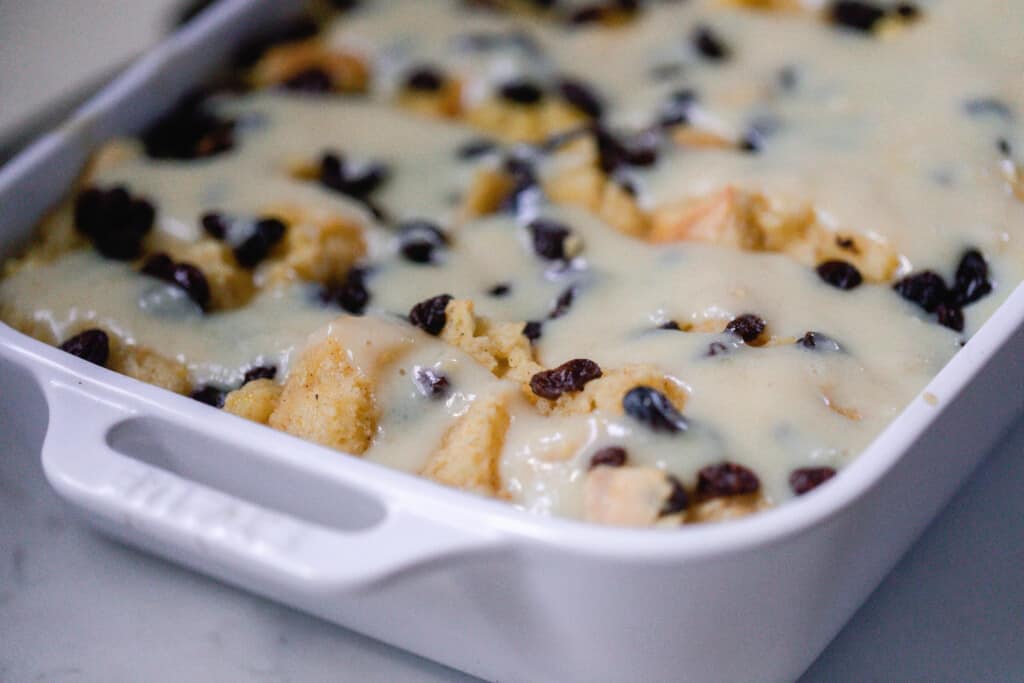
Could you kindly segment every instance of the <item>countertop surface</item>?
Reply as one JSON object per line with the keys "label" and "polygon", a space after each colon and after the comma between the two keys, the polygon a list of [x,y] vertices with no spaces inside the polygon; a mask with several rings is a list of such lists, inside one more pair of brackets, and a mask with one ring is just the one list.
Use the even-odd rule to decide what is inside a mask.
{"label": "countertop surface", "polygon": [[[5,391],[0,377],[0,683],[80,681],[124,682],[203,681],[467,681],[475,679],[306,615],[250,595],[107,540],[78,521],[45,483],[37,455],[46,419]],[[801,681],[1024,681],[1024,420],[1019,421],[957,496],[812,667]],[[91,2],[0,0],[0,149],[39,111],[60,104],[156,39],[176,3],[165,0],[95,0]]]}

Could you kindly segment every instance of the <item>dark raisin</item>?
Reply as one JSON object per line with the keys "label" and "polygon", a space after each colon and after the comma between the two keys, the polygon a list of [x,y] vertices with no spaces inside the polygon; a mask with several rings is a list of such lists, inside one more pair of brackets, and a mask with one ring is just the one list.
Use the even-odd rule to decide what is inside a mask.
{"label": "dark raisin", "polygon": [[445,375],[437,372],[429,368],[417,368],[414,376],[416,385],[424,396],[433,399],[439,399],[444,397],[448,394],[450,387],[450,381]]}
{"label": "dark raisin", "polygon": [[689,504],[689,498],[681,482],[674,475],[666,475],[666,480],[670,484],[671,488],[670,492],[659,512],[659,516],[665,516],[685,511]]}
{"label": "dark raisin", "polygon": [[243,378],[242,386],[250,382],[263,379],[274,380],[277,374],[277,367],[273,365],[267,365],[263,366],[255,366],[246,371]]}
{"label": "dark raisin", "polygon": [[504,160],[503,169],[511,180],[512,188],[503,203],[502,209],[518,214],[534,202],[540,190],[536,173],[532,164],[529,160],[514,156],[510,156]]}
{"label": "dark raisin", "polygon": [[443,74],[433,67],[428,66],[424,66],[416,69],[407,75],[404,84],[405,88],[420,92],[437,92],[441,90],[444,85],[444,78]]}
{"label": "dark raisin", "polygon": [[992,290],[992,285],[989,279],[989,271],[987,263],[979,251],[975,249],[970,249],[963,254],[956,270],[954,286],[951,297],[954,302],[961,306],[966,306],[988,295]]}
{"label": "dark raisin", "polygon": [[447,321],[445,310],[448,303],[454,298],[450,295],[442,294],[417,303],[411,310],[408,317],[411,323],[433,336],[439,335]]}
{"label": "dark raisin", "polygon": [[323,94],[332,92],[334,88],[333,80],[330,74],[322,68],[314,66],[303,70],[286,79],[281,85],[283,89],[294,92],[308,94]]}
{"label": "dark raisin", "polygon": [[766,324],[764,320],[755,314],[746,313],[735,318],[727,324],[725,331],[740,337],[745,343],[751,343],[757,340],[765,330]]}
{"label": "dark raisin", "polygon": [[172,259],[165,253],[158,253],[149,257],[143,264],[140,270],[141,273],[167,282],[174,282],[174,269],[175,265]]}
{"label": "dark raisin", "polygon": [[238,264],[244,268],[253,268],[266,258],[275,245],[283,238],[287,227],[283,222],[275,218],[266,218],[257,221],[252,235],[234,249],[234,254]]}
{"label": "dark raisin", "polygon": [[211,385],[206,385],[190,393],[191,398],[207,405],[217,408],[222,408],[224,404],[226,395],[228,391],[222,388]]}
{"label": "dark raisin", "polygon": [[670,320],[658,326],[658,329],[665,330],[669,330],[680,331],[681,329],[678,323],[674,320]]}
{"label": "dark raisin", "polygon": [[469,141],[458,147],[456,154],[457,158],[465,160],[475,159],[487,154],[497,149],[497,144],[493,141],[486,139],[475,139]]}
{"label": "dark raisin", "polygon": [[549,219],[538,218],[530,223],[527,227],[531,235],[533,248],[536,254],[542,258],[549,260],[561,260],[567,258],[566,249],[566,240],[571,236],[571,230],[563,224]]}
{"label": "dark raisin", "polygon": [[579,80],[570,78],[563,78],[558,83],[558,92],[564,100],[590,118],[597,119],[602,117],[604,110],[603,102],[590,86]]}
{"label": "dark raisin", "polygon": [[511,293],[511,286],[507,283],[498,283],[487,290],[487,295],[497,298],[501,298],[507,296]]}
{"label": "dark raisin", "polygon": [[839,343],[826,335],[819,332],[812,331],[808,331],[795,343],[802,348],[817,351],[829,351],[840,352],[843,350]]}
{"label": "dark raisin", "polygon": [[105,367],[109,357],[109,339],[107,334],[99,329],[88,329],[64,341],[60,346],[61,350],[100,366]]}
{"label": "dark raisin", "polygon": [[602,127],[595,127],[594,131],[599,153],[599,162],[602,168],[606,173],[610,173],[623,166],[650,167],[658,161],[658,138],[652,134],[641,135],[627,138],[618,137]]}
{"label": "dark raisin", "polygon": [[757,130],[750,130],[741,137],[737,144],[739,150],[749,154],[755,154],[761,152],[763,145],[763,137]]}
{"label": "dark raisin", "polygon": [[556,319],[561,317],[566,314],[571,307],[575,299],[575,286],[570,286],[559,295],[555,301],[555,305],[547,317],[550,319]]}
{"label": "dark raisin", "polygon": [[525,323],[523,330],[523,335],[532,342],[533,342],[540,338],[542,331],[542,322],[538,321],[529,321]]}
{"label": "dark raisin", "polygon": [[602,372],[597,363],[587,359],[573,359],[553,369],[539,372],[531,376],[530,387],[534,394],[543,398],[554,400],[560,397],[564,393],[580,391],[589,382],[602,376]]}
{"label": "dark raisin", "polygon": [[835,25],[845,28],[867,33],[873,31],[877,23],[885,17],[885,11],[874,4],[857,0],[835,0],[829,8],[827,15],[830,21]]}
{"label": "dark raisin", "polygon": [[624,466],[629,458],[627,452],[624,448],[613,446],[600,449],[591,456],[589,468],[592,469],[599,466],[618,467]]}
{"label": "dark raisin", "polygon": [[326,286],[320,290],[319,297],[321,302],[325,304],[333,304],[354,315],[362,315],[370,299],[370,294],[365,284],[366,269],[356,267],[349,270],[342,282]]}
{"label": "dark raisin", "polygon": [[158,120],[141,135],[147,156],[156,159],[189,160],[217,155],[233,148],[235,120],[220,117],[211,112],[201,96],[194,95],[187,97],[171,112]]}
{"label": "dark raisin", "polygon": [[836,472],[832,467],[812,467],[810,468],[800,468],[793,471],[789,477],[789,484],[791,489],[795,495],[802,495],[817,487],[835,476]]}
{"label": "dark raisin", "polygon": [[673,92],[661,109],[659,120],[660,126],[669,127],[689,123],[690,113],[697,100],[697,92],[688,88]]}
{"label": "dark raisin", "polygon": [[543,90],[534,83],[526,80],[516,80],[504,83],[499,89],[499,93],[502,98],[512,103],[527,106],[531,106],[540,103],[544,96]]}
{"label": "dark raisin", "polygon": [[941,325],[958,332],[962,332],[965,324],[964,314],[962,308],[954,304],[943,302],[936,307],[937,322]]}
{"label": "dark raisin", "polygon": [[850,290],[855,288],[862,283],[862,277],[858,269],[850,263],[840,260],[830,260],[822,263],[817,266],[816,270],[820,278],[825,282],[841,290]]}
{"label": "dark raisin", "polygon": [[125,188],[120,186],[105,190],[91,188],[84,191],[75,199],[74,220],[77,230],[89,237],[97,250],[105,257],[118,260],[131,260],[140,256],[143,238],[152,228],[155,217],[155,209],[149,201],[131,196]]}
{"label": "dark raisin", "polygon": [[907,20],[912,20],[920,17],[921,11],[919,7],[915,4],[907,2],[897,3],[894,9],[895,13],[900,17]]}
{"label": "dark raisin", "polygon": [[406,260],[420,264],[429,264],[435,262],[435,253],[448,244],[448,238],[440,228],[429,221],[423,220],[411,220],[403,223],[399,226],[400,251]]}
{"label": "dark raisin", "polygon": [[893,285],[894,290],[903,298],[916,304],[928,312],[934,312],[940,303],[948,297],[948,289],[943,278],[933,271],[926,270],[909,275],[900,280]]}
{"label": "dark raisin", "polygon": [[708,60],[713,61],[723,61],[728,59],[731,54],[731,50],[709,26],[701,25],[696,28],[692,36],[692,42],[699,55]]}
{"label": "dark raisin", "polygon": [[356,199],[365,201],[369,196],[388,180],[390,172],[387,166],[378,162],[370,163],[357,170],[352,169],[343,157],[337,153],[329,152],[322,155],[320,167],[320,183],[328,188]]}
{"label": "dark raisin", "polygon": [[686,419],[675,407],[664,394],[649,386],[638,386],[626,393],[622,402],[623,409],[627,415],[645,424],[653,430],[674,433],[685,432],[688,428],[688,423]]}
{"label": "dark raisin", "polygon": [[998,138],[996,142],[996,146],[998,151],[1003,157],[1009,159],[1012,154],[1012,148],[1009,142],[1006,138]]}
{"label": "dark raisin", "polygon": [[606,15],[606,9],[596,4],[590,4],[577,9],[570,13],[567,18],[568,23],[572,25],[579,26],[600,22]]}
{"label": "dark raisin", "polygon": [[733,351],[731,347],[722,342],[716,341],[710,343],[706,355],[709,357],[715,357],[721,355],[726,355]]}
{"label": "dark raisin", "polygon": [[227,234],[227,222],[224,216],[215,212],[210,212],[201,216],[200,222],[205,232],[212,237],[219,240],[223,240]]}
{"label": "dark raisin", "polygon": [[172,277],[172,282],[185,291],[192,300],[202,308],[206,310],[210,303],[211,292],[206,278],[200,269],[190,263],[179,263],[174,266]]}
{"label": "dark raisin", "polygon": [[759,490],[760,484],[758,477],[750,470],[744,466],[729,462],[721,463],[704,467],[698,473],[697,489],[698,496],[704,499],[753,493]]}

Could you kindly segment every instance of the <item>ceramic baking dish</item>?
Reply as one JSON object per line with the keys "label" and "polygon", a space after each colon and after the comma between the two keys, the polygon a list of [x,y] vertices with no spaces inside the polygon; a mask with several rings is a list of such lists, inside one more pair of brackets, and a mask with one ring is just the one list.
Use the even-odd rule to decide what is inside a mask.
{"label": "ceramic baking dish", "polygon": [[[0,325],[0,393],[8,410],[41,394],[50,415],[41,457],[48,480],[69,503],[105,532],[182,564],[476,675],[503,681],[778,681],[795,679],[822,650],[961,483],[1021,408],[1024,370],[1024,287],[1020,287],[906,410],[834,481],[794,502],[740,521],[672,530],[621,530],[543,518],[323,448],[86,363]],[[206,75],[242,38],[296,10],[274,0],[228,0],[153,50],[58,129],[0,171],[0,259],[27,239],[40,215],[65,192],[94,146],[112,135],[134,132]]]}

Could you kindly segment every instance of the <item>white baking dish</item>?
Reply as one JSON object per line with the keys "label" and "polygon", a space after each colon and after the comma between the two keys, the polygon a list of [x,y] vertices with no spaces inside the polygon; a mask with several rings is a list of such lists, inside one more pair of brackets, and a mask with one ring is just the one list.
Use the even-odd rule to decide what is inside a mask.
{"label": "white baking dish", "polygon": [[[538,517],[319,447],[94,366],[0,325],[0,391],[27,396],[42,392],[50,408],[42,456],[45,473],[58,492],[102,530],[188,566],[479,676],[504,681],[710,681],[793,680],[814,659],[956,489],[1022,406],[1024,368],[1024,287],[1020,287],[926,389],[936,400],[918,398],[832,483],[790,504],[741,521],[675,530],[618,530]],[[56,132],[42,139],[0,172],[0,259],[30,234],[39,216],[65,191],[95,143],[115,134],[135,131],[221,60],[238,39],[294,10],[272,0],[230,0],[154,50]]]}

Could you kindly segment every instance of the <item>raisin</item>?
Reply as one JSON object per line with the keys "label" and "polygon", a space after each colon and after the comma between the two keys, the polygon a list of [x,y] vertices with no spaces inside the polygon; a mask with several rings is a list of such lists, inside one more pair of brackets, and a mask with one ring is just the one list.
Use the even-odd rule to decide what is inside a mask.
{"label": "raisin", "polygon": [[697,92],[688,88],[673,92],[661,109],[659,124],[664,127],[689,124],[691,110],[697,102]]}
{"label": "raisin", "polygon": [[409,220],[399,226],[400,251],[406,260],[420,264],[429,264],[435,262],[435,252],[448,244],[448,237],[434,224],[425,220]]}
{"label": "raisin", "polygon": [[217,408],[222,408],[224,404],[226,395],[228,391],[222,388],[211,385],[206,385],[190,393],[191,398],[207,405]]}
{"label": "raisin", "polygon": [[606,9],[596,4],[590,4],[577,9],[568,15],[567,20],[570,25],[579,26],[595,23],[602,21],[606,15]]}
{"label": "raisin", "polygon": [[283,237],[287,227],[283,222],[275,218],[265,218],[257,221],[252,235],[234,249],[234,255],[238,264],[244,268],[253,268],[266,258],[272,249]]}
{"label": "raisin", "polygon": [[172,282],[185,291],[191,299],[203,309],[207,309],[210,303],[211,292],[206,278],[200,269],[190,263],[179,263],[174,266],[172,273]]}
{"label": "raisin", "polygon": [[689,498],[681,482],[674,475],[666,475],[666,480],[670,484],[671,488],[670,492],[659,512],[659,516],[665,516],[685,511],[689,504]]}
{"label": "raisin", "polygon": [[507,283],[498,283],[487,290],[487,295],[497,298],[502,298],[509,295],[511,292],[511,286]]}
{"label": "raisin", "polygon": [[634,388],[625,394],[622,403],[624,412],[631,417],[645,424],[653,430],[674,433],[685,432],[688,428],[688,423],[686,419],[675,407],[664,394],[651,387],[642,385]]}
{"label": "raisin", "polygon": [[696,490],[699,496],[704,499],[753,493],[759,490],[760,484],[758,477],[750,470],[744,466],[729,462],[724,462],[718,464],[707,466],[699,470]]}
{"label": "raisin", "polygon": [[325,94],[334,91],[334,84],[331,75],[322,68],[314,66],[301,71],[286,79],[281,85],[283,89],[294,92],[308,94]]}
{"label": "raisin", "polygon": [[587,116],[593,119],[600,119],[604,112],[604,106],[601,99],[590,86],[579,80],[571,78],[563,78],[558,83],[557,87],[559,93],[564,100]]}
{"label": "raisin", "polygon": [[464,160],[476,159],[497,149],[497,145],[494,141],[486,139],[473,139],[463,144],[457,148],[456,153],[457,158]]}
{"label": "raisin", "polygon": [[246,371],[243,378],[242,386],[250,382],[263,379],[274,380],[277,374],[277,367],[273,365],[268,365],[264,366],[255,366]]}
{"label": "raisin", "polygon": [[450,295],[442,294],[417,303],[410,311],[408,318],[411,323],[433,336],[439,335],[447,321],[445,310],[448,303],[454,298]]}
{"label": "raisin", "polygon": [[509,102],[520,105],[529,106],[535,105],[540,103],[544,96],[543,90],[538,86],[532,82],[521,79],[507,82],[499,88],[499,93],[501,97]]}
{"label": "raisin", "polygon": [[699,55],[710,61],[723,61],[728,59],[731,55],[731,50],[709,26],[701,25],[696,28],[691,38],[694,46]]}
{"label": "raisin", "polygon": [[906,20],[913,20],[920,17],[921,11],[919,7],[915,4],[907,2],[897,3],[894,9],[896,15]]}
{"label": "raisin", "polygon": [[143,264],[140,270],[141,273],[167,282],[173,282],[175,265],[172,259],[165,253],[158,253],[149,257]]}
{"label": "raisin", "polygon": [[793,471],[789,477],[789,484],[791,489],[795,495],[802,495],[817,487],[835,476],[836,472],[832,467],[812,467],[810,468],[800,468]]}
{"label": "raisin", "polygon": [[234,147],[235,120],[222,118],[209,111],[202,97],[197,94],[184,98],[178,106],[143,132],[142,139],[147,156],[157,159],[189,160],[213,156],[226,152]]}
{"label": "raisin", "polygon": [[654,134],[649,134],[625,138],[617,137],[607,130],[600,126],[593,128],[598,148],[600,166],[606,173],[610,173],[624,166],[647,167],[654,165],[658,159],[658,139]]}
{"label": "raisin", "polygon": [[141,254],[143,238],[151,231],[155,217],[155,209],[149,201],[134,197],[124,187],[118,186],[105,190],[90,188],[80,193],[76,199],[74,209],[74,222],[77,230],[90,238],[97,250],[105,257],[118,260],[133,260]]}
{"label": "raisin", "polygon": [[903,298],[916,304],[928,312],[934,312],[939,305],[946,299],[949,293],[944,279],[934,271],[926,270],[905,277],[894,284],[893,289]]}
{"label": "raisin", "polygon": [[954,287],[951,295],[953,302],[961,306],[966,306],[988,295],[992,290],[992,285],[989,279],[989,271],[987,263],[979,251],[975,249],[969,249],[963,255],[958,265],[955,276]]}
{"label": "raisin", "polygon": [[562,260],[567,258],[566,243],[571,234],[571,230],[563,224],[552,220],[540,218],[531,222],[527,227],[531,235],[533,248],[536,254],[542,258],[549,260]]}
{"label": "raisin", "polygon": [[706,355],[709,357],[713,357],[721,355],[728,355],[732,350],[732,348],[724,343],[719,341],[714,341],[709,344],[708,350]]}
{"label": "raisin", "polygon": [[665,330],[681,331],[679,324],[675,320],[670,320],[658,326],[658,329]]}
{"label": "raisin", "polygon": [[88,329],[66,340],[59,346],[61,350],[105,368],[109,357],[109,336],[101,329]]}
{"label": "raisin", "polygon": [[535,395],[551,400],[556,400],[564,393],[581,391],[587,383],[602,376],[602,372],[597,363],[587,359],[573,359],[553,369],[539,372],[532,376],[530,382],[531,389]]}
{"label": "raisin", "polygon": [[531,343],[540,338],[542,333],[542,322],[538,321],[529,321],[525,323],[522,334],[531,341]]}
{"label": "raisin", "polygon": [[206,233],[212,237],[219,240],[225,239],[227,232],[227,221],[223,215],[215,212],[211,212],[202,215],[200,219],[201,225]]}
{"label": "raisin", "polygon": [[837,26],[866,33],[873,31],[877,23],[885,17],[885,10],[873,4],[859,0],[835,0],[829,8],[827,15],[830,21]]}
{"label": "raisin", "polygon": [[801,338],[797,340],[796,344],[805,349],[817,351],[829,351],[840,352],[843,350],[839,343],[826,335],[819,332],[812,331],[808,331]]}
{"label": "raisin", "polygon": [[618,467],[624,466],[628,459],[628,453],[624,448],[613,446],[600,449],[591,456],[589,468],[592,469],[599,466]]}
{"label": "raisin", "polygon": [[830,260],[822,263],[817,266],[816,270],[820,278],[825,282],[841,290],[850,290],[859,286],[863,280],[859,270],[854,266],[846,261],[838,260]]}
{"label": "raisin", "polygon": [[965,324],[964,314],[962,308],[954,304],[943,302],[938,305],[935,311],[937,315],[937,322],[941,325],[958,332],[962,332]]}
{"label": "raisin", "polygon": [[502,168],[511,180],[512,188],[503,203],[502,208],[517,214],[530,205],[539,190],[539,185],[533,165],[529,160],[514,156],[510,156],[505,161]]}
{"label": "raisin", "polygon": [[319,291],[319,300],[325,304],[335,304],[350,314],[362,315],[370,299],[370,294],[365,284],[366,269],[355,267],[350,269],[341,283],[326,286]]}
{"label": "raisin", "polygon": [[339,153],[327,152],[321,157],[319,182],[326,187],[335,191],[366,203],[369,196],[388,180],[390,172],[387,166],[378,162],[369,163],[357,170],[353,169]]}
{"label": "raisin", "polygon": [[404,82],[405,88],[420,92],[438,92],[443,88],[445,80],[443,74],[433,67],[428,66],[424,66],[416,69],[408,74]]}
{"label": "raisin", "polygon": [[439,399],[444,397],[448,394],[450,387],[450,381],[445,375],[437,372],[429,368],[417,368],[414,375],[416,385],[424,396],[433,399]]}
{"label": "raisin", "polygon": [[766,324],[764,320],[757,315],[746,313],[735,318],[727,324],[725,331],[740,337],[746,343],[751,343],[757,340],[765,330]]}
{"label": "raisin", "polygon": [[557,297],[554,307],[548,315],[548,319],[556,319],[561,317],[566,314],[571,307],[575,299],[575,286],[570,286]]}

